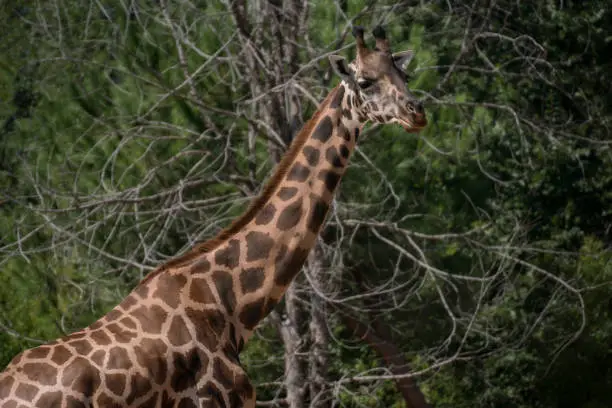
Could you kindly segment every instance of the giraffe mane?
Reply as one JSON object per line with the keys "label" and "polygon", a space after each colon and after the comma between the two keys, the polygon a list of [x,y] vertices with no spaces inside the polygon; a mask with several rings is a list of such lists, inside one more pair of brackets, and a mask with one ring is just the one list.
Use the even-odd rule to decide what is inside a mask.
{"label": "giraffe mane", "polygon": [[302,128],[291,144],[284,156],[277,166],[275,171],[263,188],[261,192],[250,204],[246,211],[228,226],[220,231],[216,236],[206,241],[198,243],[185,253],[179,256],[169,260],[152,271],[143,279],[142,284],[161,272],[169,268],[178,267],[191,261],[203,254],[211,251],[229,239],[250,222],[254,218],[258,211],[270,198],[287,172],[311,134],[313,128],[320,118],[325,109],[330,103],[337,91],[340,85],[337,85],[328,95],[320,105],[317,110]]}

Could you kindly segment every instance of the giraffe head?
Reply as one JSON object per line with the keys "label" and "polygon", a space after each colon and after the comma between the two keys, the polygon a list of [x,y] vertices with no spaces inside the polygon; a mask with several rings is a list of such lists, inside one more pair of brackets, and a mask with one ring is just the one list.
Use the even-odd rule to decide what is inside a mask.
{"label": "giraffe head", "polygon": [[411,50],[394,53],[391,52],[389,42],[383,29],[379,26],[372,31],[376,41],[376,46],[373,50],[368,48],[364,40],[364,30],[360,27],[354,27],[353,32],[357,45],[357,55],[355,60],[348,64],[344,57],[336,55],[330,56],[330,61],[334,69],[341,77],[349,90],[355,94],[355,98],[349,98],[349,107],[365,121],[369,120],[376,123],[396,123],[402,125],[407,132],[417,132],[426,126],[427,121],[423,105],[411,92],[407,86],[407,75],[405,70],[412,58],[413,54]]}

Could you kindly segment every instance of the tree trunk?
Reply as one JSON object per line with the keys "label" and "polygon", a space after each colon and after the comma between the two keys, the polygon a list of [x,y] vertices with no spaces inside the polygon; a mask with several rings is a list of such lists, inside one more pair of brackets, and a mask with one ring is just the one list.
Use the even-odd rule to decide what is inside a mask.
{"label": "tree trunk", "polygon": [[273,318],[281,335],[285,350],[284,357],[285,375],[286,401],[290,408],[307,408],[307,394],[308,388],[306,375],[307,371],[306,362],[302,355],[306,352],[304,346],[306,343],[306,337],[303,330],[307,316],[302,307],[298,302],[297,296],[295,292],[296,285],[292,284],[285,295],[285,314],[281,315],[278,311],[275,311]]}
{"label": "tree trunk", "polygon": [[[409,364],[398,347],[388,339],[384,339],[384,334],[381,334],[365,324],[349,315],[344,315],[342,318],[343,323],[358,337],[367,342],[383,359],[386,365],[393,375],[405,375],[410,373],[410,368]],[[427,403],[423,394],[419,388],[415,380],[409,377],[403,377],[395,380],[396,385],[403,397],[408,408],[431,408],[431,405]],[[384,326],[382,322],[378,322],[378,326]],[[383,327],[387,332],[389,327]]]}
{"label": "tree trunk", "polygon": [[[331,407],[332,400],[328,384],[329,349],[328,314],[328,307],[324,300],[320,297],[316,291],[312,291],[310,300],[311,302],[311,318],[309,328],[311,343],[309,358],[310,408],[327,408]],[[318,242],[310,255],[308,265],[308,272],[310,277],[320,289],[329,286],[322,284],[324,278],[323,273],[323,252]]]}

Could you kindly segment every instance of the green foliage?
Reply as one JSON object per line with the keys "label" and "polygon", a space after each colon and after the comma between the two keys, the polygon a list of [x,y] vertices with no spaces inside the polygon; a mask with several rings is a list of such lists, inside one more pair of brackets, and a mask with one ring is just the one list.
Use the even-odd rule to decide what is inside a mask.
{"label": "green foliage", "polygon": [[[408,86],[427,102],[429,125],[420,135],[407,135],[400,127],[387,126],[364,137],[343,182],[337,210],[340,221],[332,220],[325,238],[347,234],[339,293],[348,297],[369,288],[385,288],[384,295],[369,294],[346,303],[355,310],[368,309],[363,321],[379,319],[393,328],[393,338],[417,371],[434,367],[435,375],[422,377],[421,388],[435,407],[612,407],[610,367],[612,274],[612,169],[609,144],[610,108],[610,6],[605,2],[509,2],[464,4],[460,2],[425,2],[415,7],[359,1],[338,3],[339,9],[317,0],[310,4],[308,34],[299,48],[300,64],[316,61],[296,77],[319,98],[327,87],[327,60],[314,55],[331,52],[351,17],[370,7],[356,22],[365,25],[385,19],[395,49],[415,49]],[[23,349],[83,327],[117,304],[149,269],[198,240],[212,235],[244,209],[243,193],[254,193],[271,168],[268,140],[262,139],[266,130],[245,119],[244,111],[252,109],[249,84],[236,74],[244,56],[222,2],[168,4],[168,18],[182,23],[185,57],[180,62],[177,43],[156,4],[140,4],[139,18],[124,9],[124,2],[108,1],[94,12],[73,1],[65,0],[58,16],[53,5],[0,5],[0,25],[4,27],[0,61],[0,367]],[[282,397],[282,342],[273,326],[265,324],[241,356],[262,401]],[[331,318],[330,379],[346,378],[383,366],[380,356]],[[356,382],[340,387],[334,397],[342,407],[404,407],[393,381],[380,381],[375,389]],[[345,278],[352,268],[365,270],[363,282]],[[346,220],[363,220],[386,227],[355,227]],[[256,44],[263,52],[276,44],[267,38]],[[462,357],[440,367],[435,364],[456,353]],[[304,118],[313,113],[314,104],[303,103]],[[384,239],[402,242],[399,249],[391,247]],[[248,144],[249,132],[261,138]],[[198,73],[187,81],[185,71]]]}
{"label": "green foliage", "polygon": [[[612,276],[612,257],[608,251],[603,251],[603,243],[593,238],[587,238],[577,258],[566,265],[566,272],[583,281],[586,289],[582,294],[586,313],[586,325],[579,338],[560,349],[554,346],[559,337],[574,330],[581,318],[581,310],[575,302],[567,304],[560,302],[550,305],[545,319],[550,321],[526,339],[526,344],[520,348],[511,348],[475,361],[456,364],[442,371],[439,380],[428,386],[428,391],[439,407],[466,407],[478,400],[478,406],[490,407],[507,406],[525,407],[570,406],[600,407],[609,406],[612,401],[605,390],[609,389],[612,380],[606,368],[609,364],[610,317],[608,300],[612,294],[609,283]],[[497,312],[501,318],[516,320],[515,307]],[[539,313],[523,304],[521,313]],[[540,301],[547,298],[544,293],[539,293]]]}

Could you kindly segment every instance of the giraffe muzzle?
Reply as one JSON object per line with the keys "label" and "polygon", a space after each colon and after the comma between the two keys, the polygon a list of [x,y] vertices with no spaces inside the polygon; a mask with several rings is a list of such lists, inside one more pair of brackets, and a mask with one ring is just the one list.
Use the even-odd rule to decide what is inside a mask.
{"label": "giraffe muzzle", "polygon": [[418,132],[428,125],[428,121],[425,113],[422,109],[418,111],[411,112],[404,117],[399,119],[399,121],[402,126],[407,132],[414,133]]}
{"label": "giraffe muzzle", "polygon": [[414,133],[419,131],[426,127],[428,123],[426,116],[424,107],[422,103],[418,101],[412,103],[412,108],[410,112],[407,116],[409,120],[402,120],[402,125],[406,131]]}
{"label": "giraffe muzzle", "polygon": [[422,113],[417,113],[413,114],[413,121],[412,121],[416,126],[417,127],[422,128],[426,126],[428,122],[426,116],[424,112],[420,112]]}

